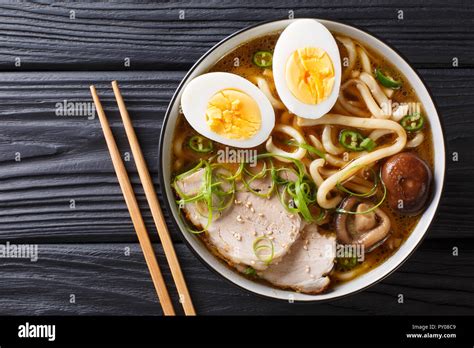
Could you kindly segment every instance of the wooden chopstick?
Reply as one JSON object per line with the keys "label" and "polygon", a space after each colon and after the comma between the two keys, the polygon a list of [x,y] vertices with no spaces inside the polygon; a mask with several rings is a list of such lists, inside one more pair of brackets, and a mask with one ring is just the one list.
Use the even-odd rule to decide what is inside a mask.
{"label": "wooden chopstick", "polygon": [[163,216],[153,183],[142,152],[128,112],[123,99],[117,82],[113,80],[112,85],[117,103],[118,105],[125,129],[143,188],[163,247],[181,302],[186,315],[196,315],[188,289],[177,257],[168,229]]}
{"label": "wooden chopstick", "polygon": [[153,281],[162,308],[165,315],[175,315],[174,309],[155,255],[133,190],[132,186],[114,138],[106,116],[95,88],[92,84],[90,87],[91,92],[99,118],[107,145],[110,153],[115,171],[122,191],[141,247]]}

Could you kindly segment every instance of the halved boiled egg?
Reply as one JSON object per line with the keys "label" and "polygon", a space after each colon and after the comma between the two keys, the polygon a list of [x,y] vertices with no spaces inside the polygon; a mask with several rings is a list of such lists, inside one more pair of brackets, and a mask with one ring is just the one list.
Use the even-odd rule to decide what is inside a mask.
{"label": "halved boiled egg", "polygon": [[247,148],[256,146],[264,142],[270,134],[275,124],[275,115],[272,106],[267,98],[259,88],[244,78],[230,73],[214,72],[201,75],[193,79],[184,89],[181,100],[182,110],[188,122],[197,132],[206,137],[217,142],[234,147]]}
{"label": "halved boiled egg", "polygon": [[313,119],[318,118],[329,112],[337,101],[341,80],[341,66],[339,50],[335,39],[325,26],[313,19],[300,19],[289,25],[281,34],[276,44],[273,56],[273,72],[275,85],[281,100],[290,111],[300,117]]}

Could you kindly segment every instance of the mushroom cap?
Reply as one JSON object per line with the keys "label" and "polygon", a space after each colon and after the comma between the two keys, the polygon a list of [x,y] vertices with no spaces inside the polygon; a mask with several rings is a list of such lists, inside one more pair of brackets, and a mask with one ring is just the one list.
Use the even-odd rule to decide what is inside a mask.
{"label": "mushroom cap", "polygon": [[412,152],[403,152],[389,158],[384,164],[382,168],[381,175],[383,181],[387,189],[387,197],[390,208],[399,213],[407,215],[416,215],[423,211],[429,198],[432,178],[431,168],[419,156]]}
{"label": "mushroom cap", "polygon": [[[345,244],[358,244],[363,245],[365,252],[369,252],[384,243],[390,233],[391,222],[387,214],[381,208],[375,208],[373,211],[366,214],[358,214],[338,213],[335,222],[337,238],[340,243]],[[361,211],[366,211],[374,206],[371,202],[359,198],[352,195],[341,202],[340,208],[347,211],[353,211],[363,204],[364,207]]]}

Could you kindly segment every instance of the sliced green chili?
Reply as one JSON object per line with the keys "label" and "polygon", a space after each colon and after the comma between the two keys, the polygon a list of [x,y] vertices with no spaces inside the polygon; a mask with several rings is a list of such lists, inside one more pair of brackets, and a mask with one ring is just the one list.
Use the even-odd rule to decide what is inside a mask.
{"label": "sliced green chili", "polygon": [[424,117],[419,113],[416,113],[405,116],[401,121],[402,122],[400,122],[403,128],[409,132],[414,132],[418,131],[422,129],[424,125]]}
{"label": "sliced green chili", "polygon": [[209,153],[213,151],[213,145],[212,141],[203,137],[199,135],[195,135],[190,138],[188,144],[190,148],[194,151],[198,153]]}
{"label": "sliced green chili", "polygon": [[375,72],[375,76],[378,81],[384,86],[393,89],[398,89],[402,86],[402,82],[397,80],[395,80],[389,76],[383,73],[381,69],[376,67]]}
{"label": "sliced green chili", "polygon": [[262,68],[268,68],[272,66],[272,64],[273,54],[269,51],[258,51],[254,53],[252,60],[255,65]]}
{"label": "sliced green chili", "polygon": [[342,130],[339,136],[339,141],[342,146],[349,150],[354,151],[363,151],[365,150],[370,151],[375,148],[376,144],[373,140],[369,138],[365,138],[363,135],[358,132],[349,130]]}

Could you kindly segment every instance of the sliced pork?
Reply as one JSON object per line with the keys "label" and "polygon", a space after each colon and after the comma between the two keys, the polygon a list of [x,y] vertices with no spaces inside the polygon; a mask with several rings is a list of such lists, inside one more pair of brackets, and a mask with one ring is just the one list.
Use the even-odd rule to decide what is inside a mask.
{"label": "sliced pork", "polygon": [[323,235],[319,233],[317,225],[313,224],[306,226],[302,232],[300,237],[292,246],[289,253],[278,263],[271,266],[262,272],[256,273],[262,278],[277,286],[285,288],[290,288],[300,292],[313,294],[322,292],[330,283],[330,279],[327,275],[333,268],[336,252],[336,237],[333,235]]}
{"label": "sliced pork", "polygon": [[[235,201],[228,209],[219,214],[213,214],[213,220],[207,228],[206,239],[225,259],[235,265],[247,265],[252,267],[256,270],[264,270],[271,264],[278,262],[288,251],[298,238],[303,224],[298,214],[291,214],[287,212],[280,202],[278,195],[274,195],[269,199],[260,197],[239,187],[235,195]],[[202,184],[204,170],[200,170],[180,180],[177,184],[180,191],[189,196],[198,193]],[[207,225],[207,216],[203,216],[199,211],[195,203],[187,203],[183,208],[188,220],[197,226],[203,227]],[[263,254],[255,252],[254,247],[255,240],[264,236],[262,243],[273,244],[274,254],[270,261],[266,254],[270,252],[263,250]],[[269,183],[262,181],[252,188],[264,192],[269,188]]]}

